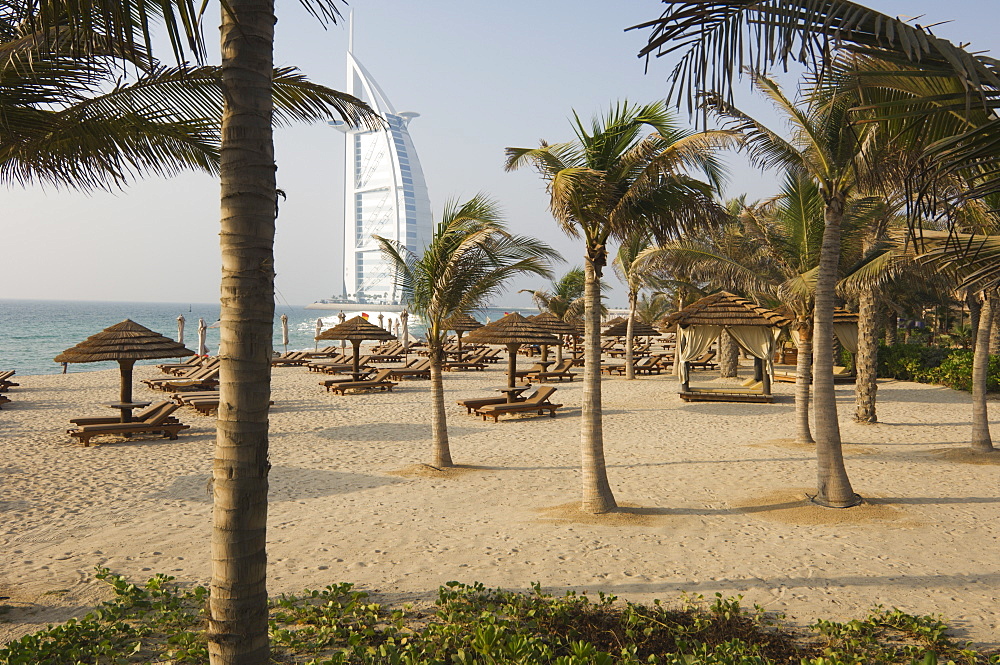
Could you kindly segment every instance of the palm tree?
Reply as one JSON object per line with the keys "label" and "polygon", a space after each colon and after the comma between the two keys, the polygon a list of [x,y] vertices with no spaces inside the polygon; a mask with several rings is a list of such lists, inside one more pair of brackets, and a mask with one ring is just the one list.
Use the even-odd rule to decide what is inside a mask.
{"label": "palm tree", "polygon": [[565,321],[569,321],[579,318],[583,310],[584,278],[584,270],[579,267],[573,267],[560,278],[552,280],[550,289],[522,289],[518,293],[529,293],[540,312],[546,311]]}
{"label": "palm tree", "polygon": [[446,321],[451,317],[484,307],[505,288],[508,280],[522,273],[550,277],[549,261],[558,258],[558,254],[544,243],[527,237],[510,234],[504,226],[499,206],[482,193],[464,203],[450,202],[446,207],[432,239],[419,258],[398,242],[375,236],[385,257],[396,267],[398,283],[410,310],[421,317],[427,328],[426,336],[430,354],[431,368],[432,428],[434,447],[434,466],[440,468],[453,466],[447,430],[443,383],[444,347],[448,330]]}
{"label": "palm tree", "polygon": [[[218,412],[213,494],[212,580],[208,608],[208,647],[212,665],[264,665],[269,659],[266,577],[266,534],[268,455],[268,415],[274,295],[275,166],[272,137],[274,118],[273,84],[274,0],[227,0],[222,7],[220,88],[224,103],[221,118],[219,157],[222,253],[220,407]],[[150,21],[164,24],[178,62],[189,48],[199,59],[205,55],[201,16],[207,4],[186,0],[154,4],[104,0],[67,3],[15,0],[2,7],[6,25],[25,26],[24,40],[44,43],[58,35],[65,51],[81,62],[94,63],[104,56],[91,48],[93,32],[117,43],[129,56],[151,48]],[[368,110],[349,99],[330,105],[304,105],[317,115],[342,118],[349,123],[376,122]],[[333,22],[338,16],[335,0],[303,0],[303,5],[317,17]],[[141,147],[139,157],[149,159],[151,151]]]}
{"label": "palm tree", "polygon": [[[675,124],[662,102],[637,107],[624,101],[612,107],[606,115],[595,117],[589,126],[574,115],[575,141],[550,145],[543,141],[539,148],[507,148],[507,171],[533,165],[547,184],[551,212],[565,234],[583,240],[585,247],[585,344],[581,436],[583,493],[582,510],[592,513],[605,513],[617,507],[606,473],[601,410],[599,312],[600,283],[607,263],[607,245],[611,240],[620,242],[641,229],[648,229],[657,241],[678,236],[682,231],[724,216],[711,197],[721,178],[721,170],[713,155],[717,149],[734,145],[734,136],[727,132],[688,133]],[[684,172],[692,167],[706,173],[709,183],[699,181]]]}
{"label": "palm tree", "polygon": [[626,379],[635,380],[634,359],[634,341],[633,332],[637,314],[639,292],[645,287],[659,287],[658,282],[650,274],[647,258],[653,249],[651,232],[643,228],[622,242],[613,263],[613,267],[619,278],[626,285],[629,305],[629,312],[627,320],[625,356]]}
{"label": "palm tree", "polygon": [[851,125],[848,116],[854,105],[848,96],[834,97],[819,104],[813,104],[805,111],[799,109],[784,95],[776,83],[764,76],[755,76],[756,87],[767,96],[793,129],[793,138],[787,140],[716,95],[708,95],[705,104],[734,129],[745,136],[745,145],[752,160],[763,168],[779,167],[795,171],[813,180],[824,202],[824,226],[814,293],[815,305],[813,359],[813,394],[818,464],[817,502],[832,507],[856,506],[860,500],[854,492],[844,467],[833,377],[833,314],[840,261],[842,226],[849,198],[861,189],[861,180],[865,177],[864,160],[870,159],[877,130],[874,124]]}

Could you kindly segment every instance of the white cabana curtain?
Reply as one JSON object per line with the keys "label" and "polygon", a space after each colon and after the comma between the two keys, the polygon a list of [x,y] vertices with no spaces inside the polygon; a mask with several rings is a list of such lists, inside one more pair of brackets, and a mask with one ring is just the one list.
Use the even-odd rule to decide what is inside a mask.
{"label": "white cabana curtain", "polygon": [[769,376],[774,377],[774,365],[773,360],[776,342],[782,331],[780,328],[760,326],[727,326],[726,330],[733,336],[743,349],[755,357],[764,360],[764,364]]}
{"label": "white cabana curtain", "polygon": [[858,327],[856,323],[833,323],[834,332],[843,347],[853,354],[857,353],[858,341]]}
{"label": "white cabana curtain", "polygon": [[694,325],[686,328],[678,326],[676,350],[677,365],[676,370],[681,383],[686,383],[690,375],[686,363],[699,357],[708,350],[711,345],[719,336],[722,330],[722,326]]}

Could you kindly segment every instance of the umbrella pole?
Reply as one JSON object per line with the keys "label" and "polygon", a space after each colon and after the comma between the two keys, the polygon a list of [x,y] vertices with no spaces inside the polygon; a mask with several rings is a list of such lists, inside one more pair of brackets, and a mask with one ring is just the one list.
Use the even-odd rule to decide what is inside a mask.
{"label": "umbrella pole", "polygon": [[457,355],[457,361],[461,363],[463,359],[462,348],[462,337],[463,331],[456,331],[457,337],[457,344],[458,348]]}
{"label": "umbrella pole", "polygon": [[[507,344],[508,358],[508,388],[512,389],[515,388],[516,378],[516,355],[520,344]],[[514,402],[514,392],[507,392],[507,398],[508,402]]]}
{"label": "umbrella pole", "polygon": [[353,377],[355,381],[360,380],[360,340],[351,340],[353,348]]}
{"label": "umbrella pole", "polygon": [[[121,384],[120,389],[120,403],[125,404],[132,403],[132,384],[134,360],[119,360]],[[132,408],[121,408],[121,422],[126,423],[131,421]]]}

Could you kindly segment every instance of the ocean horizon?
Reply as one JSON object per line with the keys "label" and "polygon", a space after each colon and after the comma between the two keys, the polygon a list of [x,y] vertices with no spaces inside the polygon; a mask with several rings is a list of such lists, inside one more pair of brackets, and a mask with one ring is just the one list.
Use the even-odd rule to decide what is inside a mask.
{"label": "ocean horizon", "polygon": [[[179,315],[185,318],[184,342],[188,349],[196,350],[199,318],[203,318],[209,327],[218,321],[220,309],[219,303],[160,303],[117,301],[38,300],[31,299],[0,299],[0,370],[15,369],[19,375],[54,374],[63,372],[62,364],[54,362],[54,356],[106,328],[128,318],[171,339],[177,339]],[[288,315],[289,335],[288,351],[314,349],[317,317],[322,319],[324,329],[337,324],[337,312],[330,310],[307,310],[304,305],[275,304],[274,351],[284,351],[281,336],[280,315]],[[538,313],[533,307],[489,307],[476,314],[476,318],[496,320],[506,312],[517,311],[525,315]],[[97,371],[118,367],[116,362],[69,364],[67,372]],[[219,328],[207,329],[207,345],[211,354],[217,353],[219,345]],[[419,322],[411,318],[409,328],[412,335],[421,335],[423,330]],[[375,322],[379,309],[372,307],[371,320]],[[170,361],[144,361],[150,365]],[[389,318],[396,319],[398,315],[390,313]]]}

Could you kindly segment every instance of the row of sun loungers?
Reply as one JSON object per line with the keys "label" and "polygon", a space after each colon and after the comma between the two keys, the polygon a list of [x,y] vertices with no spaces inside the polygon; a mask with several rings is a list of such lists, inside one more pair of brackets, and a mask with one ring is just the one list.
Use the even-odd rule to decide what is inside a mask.
{"label": "row of sun loungers", "polygon": [[188,390],[202,390],[213,389],[218,385],[219,365],[216,363],[197,368],[186,374],[173,378],[148,379],[143,381],[150,389],[167,391]]}
{"label": "row of sun loungers", "polygon": [[166,438],[176,440],[179,432],[190,427],[178,421],[173,415],[181,405],[167,400],[153,405],[139,413],[132,422],[123,423],[117,418],[80,418],[70,421],[78,427],[66,430],[69,435],[77,439],[85,446],[89,446],[92,438],[105,435],[130,436],[136,434],[160,433]]}

